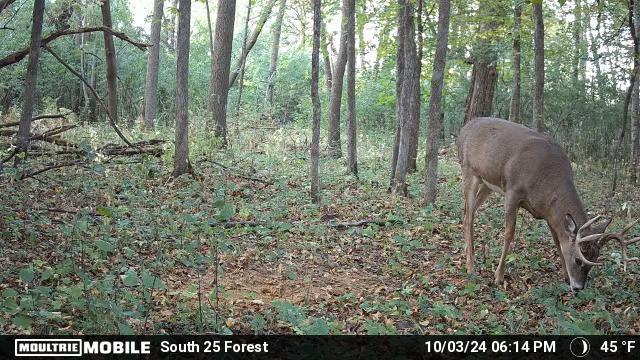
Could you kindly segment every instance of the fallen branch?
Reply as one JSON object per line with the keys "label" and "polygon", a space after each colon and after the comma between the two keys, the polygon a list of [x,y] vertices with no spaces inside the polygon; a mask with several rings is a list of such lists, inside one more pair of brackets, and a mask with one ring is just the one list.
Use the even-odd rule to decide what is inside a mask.
{"label": "fallen branch", "polygon": [[55,164],[50,165],[36,171],[31,172],[24,174],[23,173],[20,177],[21,180],[34,177],[47,171],[60,168],[81,165],[85,164],[85,160],[74,160],[76,161],[72,161]]}
{"label": "fallen branch", "polygon": [[[270,228],[277,228],[283,225],[304,225],[303,222],[292,223],[280,222],[269,223],[262,221],[230,221],[228,222],[222,222],[213,224],[213,226],[221,226],[228,229],[230,228],[243,227],[255,227],[262,226]],[[339,223],[331,222],[326,222],[325,225],[336,230],[343,230],[352,227],[360,227],[373,224],[383,227],[394,222],[390,221],[371,219],[359,220],[361,221]]]}
{"label": "fallen branch", "polygon": [[366,220],[362,220],[354,222],[334,223],[328,223],[328,226],[334,228],[338,230],[341,230],[346,229],[352,227],[362,227],[368,225],[374,224],[382,227],[386,226],[388,222],[383,220],[376,220],[368,219]]}
{"label": "fallen branch", "polygon": [[237,177],[250,181],[262,183],[268,185],[272,185],[275,184],[271,181],[261,179],[252,177],[237,173],[230,173],[234,170],[227,166],[214,160],[207,160],[213,164],[223,168],[224,169],[231,175]]}
{"label": "fallen branch", "polygon": [[[101,26],[99,27],[93,27],[74,29],[59,30],[45,37],[41,41],[41,46],[46,49],[47,45],[54,40],[62,36],[79,34],[81,33],[100,32],[107,32],[131,44],[144,51],[146,48],[152,45],[143,43],[130,39],[125,33],[115,31],[105,26]],[[0,69],[9,65],[15,64],[23,59],[28,55],[30,48],[28,45],[27,47],[6,56],[0,60]]]}
{"label": "fallen branch", "polygon": [[43,45],[43,48],[51,54],[55,58],[66,68],[83,82],[91,92],[94,97],[95,97],[97,102],[102,106],[109,120],[111,126],[117,134],[128,146],[133,147],[132,143],[126,138],[117,126],[114,119],[110,113],[107,107],[102,100],[98,95],[95,89],[85,80],[83,76],[76,71],[54,52],[51,48],[46,45]]}
{"label": "fallen branch", "polygon": [[[56,114],[42,115],[32,118],[32,123],[39,120],[46,119],[64,118],[69,115],[73,112],[69,112],[65,114]],[[20,122],[19,121],[15,121],[15,122],[6,123],[4,124],[0,124],[0,128],[12,127],[13,126],[18,126]]]}

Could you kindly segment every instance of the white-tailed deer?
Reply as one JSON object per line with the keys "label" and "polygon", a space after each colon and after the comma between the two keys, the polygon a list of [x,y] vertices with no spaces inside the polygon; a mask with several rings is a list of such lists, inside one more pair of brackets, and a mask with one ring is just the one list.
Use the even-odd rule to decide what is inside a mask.
{"label": "white-tailed deer", "polygon": [[550,137],[518,124],[495,118],[477,118],[470,121],[462,128],[457,143],[459,160],[462,168],[464,207],[463,227],[466,250],[466,266],[468,272],[474,272],[473,225],[475,212],[493,190],[505,196],[505,236],[501,255],[495,274],[495,283],[499,284],[504,281],[505,260],[515,233],[517,211],[521,206],[536,218],[546,220],[560,255],[561,264],[573,290],[583,289],[589,272],[592,267],[600,264],[596,262],[603,244],[615,239],[622,247],[622,259],[626,270],[627,262],[639,259],[627,257],[626,246],[639,241],[640,237],[626,241],[623,236],[635,223],[631,224],[619,233],[604,233],[611,220],[599,225],[594,224],[601,216],[589,219],[574,185],[571,164],[563,149]]}

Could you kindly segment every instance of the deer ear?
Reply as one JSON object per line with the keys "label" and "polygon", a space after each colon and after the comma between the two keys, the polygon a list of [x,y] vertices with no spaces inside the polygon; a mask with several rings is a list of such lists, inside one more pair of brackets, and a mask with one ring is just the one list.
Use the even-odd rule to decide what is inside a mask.
{"label": "deer ear", "polygon": [[576,234],[578,228],[576,223],[572,216],[569,214],[567,214],[565,218],[565,225],[567,230],[573,234]]}

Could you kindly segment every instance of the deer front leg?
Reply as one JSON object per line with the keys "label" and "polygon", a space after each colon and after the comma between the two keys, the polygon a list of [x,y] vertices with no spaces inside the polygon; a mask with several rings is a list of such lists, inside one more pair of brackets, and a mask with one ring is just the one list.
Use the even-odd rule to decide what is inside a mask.
{"label": "deer front leg", "polygon": [[506,257],[510,248],[510,246],[515,234],[515,230],[517,215],[517,211],[519,206],[517,201],[507,194],[505,201],[505,233],[503,246],[501,255],[495,274],[495,284],[502,284],[504,281],[504,269]]}
{"label": "deer front leg", "polygon": [[550,231],[551,233],[557,248],[560,259],[561,264],[564,275],[565,281],[569,282],[569,278],[564,258],[560,245],[559,239],[556,233],[553,228],[549,225]]}
{"label": "deer front leg", "polygon": [[465,242],[466,262],[466,268],[468,273],[472,273],[475,271],[474,264],[474,252],[473,248],[474,236],[473,232],[474,214],[476,207],[476,196],[480,182],[480,178],[470,175],[464,177],[463,183],[464,206],[464,212],[463,229]]}

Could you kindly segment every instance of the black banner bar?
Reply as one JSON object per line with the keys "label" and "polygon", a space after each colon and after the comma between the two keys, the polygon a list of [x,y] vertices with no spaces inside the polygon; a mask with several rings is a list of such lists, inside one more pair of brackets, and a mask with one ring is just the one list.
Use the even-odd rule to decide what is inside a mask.
{"label": "black banner bar", "polygon": [[0,336],[0,359],[39,358],[84,358],[97,359],[101,358],[198,359],[497,359],[640,359],[640,336],[396,336],[215,336],[159,335],[155,336]]}

